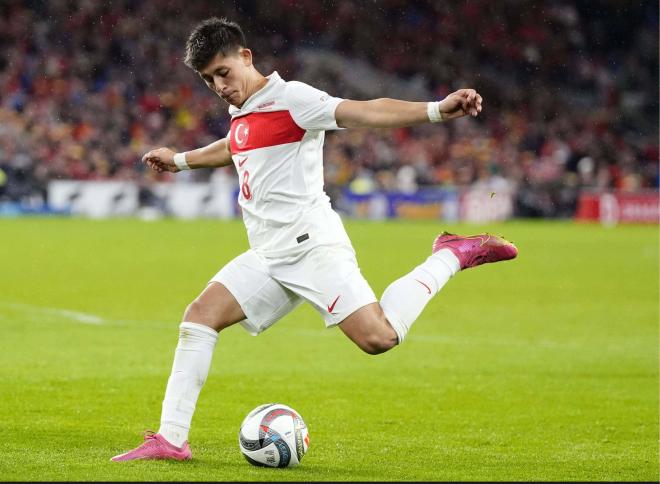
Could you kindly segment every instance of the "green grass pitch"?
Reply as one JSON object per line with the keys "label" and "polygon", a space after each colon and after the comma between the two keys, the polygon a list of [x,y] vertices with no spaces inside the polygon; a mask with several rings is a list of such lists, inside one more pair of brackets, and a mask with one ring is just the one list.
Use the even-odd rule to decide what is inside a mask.
{"label": "green grass pitch", "polygon": [[[195,459],[186,463],[154,462],[111,463],[108,458],[137,445],[145,428],[157,430],[162,397],[170,370],[182,311],[216,271],[248,246],[241,222],[42,219],[0,220],[0,480],[372,481],[377,480],[572,480],[613,481],[658,480],[658,227],[605,227],[557,222],[515,222],[484,226],[449,225],[429,222],[346,222],[363,272],[378,296],[389,283],[427,257],[434,235],[444,228],[461,233],[489,230],[514,240],[521,251],[517,260],[475,268],[457,275],[427,307],[402,345],[379,357],[363,354],[337,329],[325,329],[321,318],[308,306],[302,306],[263,334],[253,338],[237,325],[220,334],[209,378],[199,400],[190,437]],[[249,409],[266,402],[282,402],[300,411],[310,430],[311,448],[297,469],[252,468],[238,452],[238,426]]]}

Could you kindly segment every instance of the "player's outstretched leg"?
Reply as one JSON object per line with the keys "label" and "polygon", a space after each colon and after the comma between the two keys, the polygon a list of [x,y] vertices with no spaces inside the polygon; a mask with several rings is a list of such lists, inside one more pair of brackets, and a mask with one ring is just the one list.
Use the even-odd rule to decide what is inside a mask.
{"label": "player's outstretched leg", "polygon": [[489,234],[481,234],[470,236],[463,236],[442,232],[433,242],[431,256],[409,273],[390,284],[383,293],[380,304],[388,322],[397,334],[398,343],[402,342],[414,321],[418,318],[425,306],[458,271],[484,264],[512,259],[517,256],[518,251],[514,244],[500,237]]}

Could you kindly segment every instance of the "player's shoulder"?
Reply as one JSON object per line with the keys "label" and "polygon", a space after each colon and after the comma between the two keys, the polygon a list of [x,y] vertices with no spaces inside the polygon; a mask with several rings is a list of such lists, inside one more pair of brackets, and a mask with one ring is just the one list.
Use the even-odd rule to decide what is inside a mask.
{"label": "player's shoulder", "polygon": [[287,95],[295,96],[298,95],[303,94],[308,91],[314,89],[313,87],[306,83],[300,81],[294,80],[286,81],[284,88]]}
{"label": "player's shoulder", "polygon": [[291,80],[289,81],[285,81],[285,88],[288,89],[304,89],[308,87],[313,87],[308,84],[301,81],[295,80]]}
{"label": "player's shoulder", "polygon": [[285,95],[288,100],[295,103],[296,102],[323,101],[322,97],[328,94],[306,83],[295,80],[291,81],[287,81],[285,87]]}

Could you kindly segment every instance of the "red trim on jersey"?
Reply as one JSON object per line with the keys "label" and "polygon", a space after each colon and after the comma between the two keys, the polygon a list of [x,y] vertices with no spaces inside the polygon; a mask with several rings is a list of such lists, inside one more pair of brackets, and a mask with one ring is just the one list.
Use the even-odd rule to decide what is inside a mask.
{"label": "red trim on jersey", "polygon": [[245,151],[301,141],[306,131],[297,125],[288,111],[276,111],[274,112],[257,112],[233,119],[231,123],[230,138],[230,147],[233,154],[240,153]]}

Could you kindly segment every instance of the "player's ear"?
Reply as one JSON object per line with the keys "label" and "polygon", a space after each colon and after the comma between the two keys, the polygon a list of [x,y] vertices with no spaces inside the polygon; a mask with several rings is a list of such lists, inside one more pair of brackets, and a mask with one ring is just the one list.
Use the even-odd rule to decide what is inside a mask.
{"label": "player's ear", "polygon": [[252,53],[250,49],[246,48],[241,48],[239,51],[239,56],[243,62],[246,67],[252,65]]}

